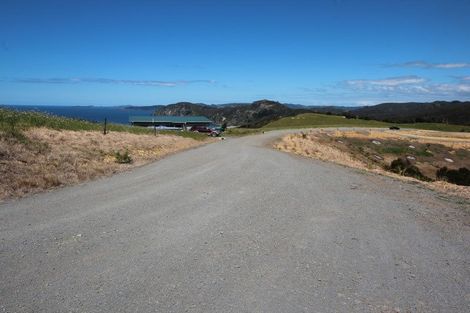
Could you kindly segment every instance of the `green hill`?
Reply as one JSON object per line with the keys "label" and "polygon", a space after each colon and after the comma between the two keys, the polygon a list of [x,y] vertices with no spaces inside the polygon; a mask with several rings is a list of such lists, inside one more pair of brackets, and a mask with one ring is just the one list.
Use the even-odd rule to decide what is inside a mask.
{"label": "green hill", "polygon": [[312,112],[311,110],[305,108],[299,109],[294,109],[275,101],[265,100],[261,100],[248,104],[237,104],[220,106],[186,102],[182,102],[160,107],[155,111],[156,115],[174,115],[178,116],[197,115],[202,115],[207,117],[219,124],[226,123],[230,126],[239,126],[247,128],[258,128],[278,119],[284,117],[297,115],[301,113]]}
{"label": "green hill", "polygon": [[465,131],[470,132],[470,127],[468,126],[457,125],[438,123],[417,123],[397,124],[371,120],[357,119],[350,119],[340,116],[311,113],[306,113],[291,117],[286,117],[267,124],[262,129],[268,130],[272,129],[295,128],[336,127],[382,127],[397,126],[403,128],[409,128],[444,131]]}
{"label": "green hill", "polygon": [[454,101],[450,102],[444,101],[436,101],[431,103],[384,103],[372,106],[364,107],[345,113],[352,117],[365,118],[389,122],[402,123],[448,123],[470,126],[470,101],[463,102],[461,101]]}

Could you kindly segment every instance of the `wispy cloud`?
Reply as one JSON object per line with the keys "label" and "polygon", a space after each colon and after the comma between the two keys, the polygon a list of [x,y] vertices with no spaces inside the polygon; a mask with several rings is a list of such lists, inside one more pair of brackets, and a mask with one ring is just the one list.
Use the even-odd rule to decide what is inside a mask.
{"label": "wispy cloud", "polygon": [[354,89],[385,89],[385,90],[405,85],[411,85],[416,84],[423,83],[427,80],[418,76],[410,75],[412,76],[407,76],[393,77],[381,79],[361,79],[347,80],[343,82],[347,87]]}
{"label": "wispy cloud", "polygon": [[11,79],[4,79],[1,81],[5,81],[19,83],[47,84],[73,84],[88,83],[111,84],[121,84],[141,86],[166,87],[173,87],[190,84],[199,83],[213,84],[216,82],[213,80],[179,80],[171,81],[149,80],[138,80],[118,79],[96,78],[15,78]]}
{"label": "wispy cloud", "polygon": [[422,61],[411,61],[409,62],[408,62],[393,64],[384,65],[387,67],[396,67],[415,68],[436,69],[447,69],[466,68],[470,68],[470,63],[465,62],[451,63],[433,63]]}
{"label": "wispy cloud", "polygon": [[317,93],[321,94],[326,92],[329,91],[325,88],[313,87],[314,88],[308,87],[299,87],[299,89],[305,92],[312,93]]}
{"label": "wispy cloud", "polygon": [[297,97],[299,103],[308,103],[318,105],[326,105],[330,104],[343,105],[371,105],[386,102],[427,101],[444,100],[470,100],[470,76],[447,76],[448,81],[437,82],[425,77],[412,75],[405,76],[370,79],[354,79],[342,81],[320,88],[313,86],[309,88],[302,87],[298,89],[303,93],[294,95],[289,95],[289,98]]}
{"label": "wispy cloud", "polygon": [[466,76],[462,77],[458,77],[456,82],[446,83],[433,83],[419,76],[403,76],[401,77],[397,77],[381,79],[365,79],[347,80],[339,84],[339,88],[370,94],[383,95],[407,95],[411,96],[420,95],[426,95],[440,97],[470,97],[470,77]]}
{"label": "wispy cloud", "polygon": [[470,82],[468,83],[448,84],[436,84],[431,86],[434,87],[430,90],[436,92],[449,93],[453,93],[465,95],[469,95],[470,97]]}

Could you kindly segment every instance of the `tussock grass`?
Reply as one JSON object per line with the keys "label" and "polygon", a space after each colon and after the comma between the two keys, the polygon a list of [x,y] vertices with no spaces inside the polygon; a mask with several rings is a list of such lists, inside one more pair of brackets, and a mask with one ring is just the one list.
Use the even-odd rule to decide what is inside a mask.
{"label": "tussock grass", "polygon": [[[448,176],[455,175],[454,171],[462,171],[461,168],[470,168],[470,133],[451,133],[455,135],[451,137],[450,133],[431,131],[417,130],[389,131],[369,129],[365,129],[358,131],[324,130],[319,129],[285,136],[273,146],[277,149],[313,158],[336,163],[343,165],[407,180],[419,179],[421,183],[431,188],[465,198],[470,199],[470,187],[464,186],[458,186],[445,181],[432,181],[441,178],[436,174],[439,169],[445,167],[450,169]],[[397,160],[401,160],[408,165],[397,171]],[[405,177],[390,172],[391,169],[400,174],[414,177],[415,178]],[[445,159],[452,159],[451,164]]]}
{"label": "tussock grass", "polygon": [[[43,128],[29,128],[23,132],[29,143],[25,144],[13,137],[0,136],[0,196],[0,200],[11,197],[17,197],[33,192],[43,191],[56,186],[70,185],[105,175],[108,175],[151,162],[172,153],[200,145],[203,142],[188,138],[165,135],[134,134],[126,132],[112,132],[106,135],[96,131],[86,131],[58,130],[41,127]],[[128,157],[132,159],[132,164],[120,164],[116,162],[115,151],[128,152]]]}
{"label": "tussock grass", "polygon": [[287,135],[275,144],[275,148],[281,150],[322,160],[359,168],[366,168],[365,164],[356,159],[352,156],[331,145],[326,145],[317,139],[320,139],[312,132],[306,134],[304,133]]}
{"label": "tussock grass", "polygon": [[66,118],[35,112],[22,112],[0,108],[0,200],[12,197],[17,197],[33,192],[43,191],[56,186],[69,185],[128,169],[134,166],[139,166],[180,150],[190,148],[201,144],[209,138],[204,134],[189,132],[159,132],[155,135],[152,129],[111,124],[107,125],[108,134],[103,135],[103,125],[79,120]]}
{"label": "tussock grass", "polygon": [[408,146],[409,142],[413,142],[425,144],[431,143],[443,145],[453,149],[470,149],[470,133],[445,132],[425,130],[402,130],[398,131],[380,130],[368,129],[370,130],[354,131],[344,131],[336,130],[331,133],[336,137],[342,136],[347,138],[362,139],[391,140],[397,140],[401,141],[400,147]]}

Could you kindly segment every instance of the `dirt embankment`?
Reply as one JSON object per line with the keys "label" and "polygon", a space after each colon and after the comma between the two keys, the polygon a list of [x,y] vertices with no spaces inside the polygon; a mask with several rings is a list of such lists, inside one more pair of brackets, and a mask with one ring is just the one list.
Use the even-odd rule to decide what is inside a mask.
{"label": "dirt embankment", "polygon": [[[64,130],[60,131],[44,128],[34,128],[23,132],[27,140],[4,136],[0,136],[0,200],[12,197],[18,197],[30,193],[42,191],[59,186],[71,185],[98,177],[108,175],[142,165],[161,158],[166,155],[203,144],[207,142],[179,136],[163,135],[140,135],[123,132],[113,132],[105,135],[96,131],[72,131]],[[124,164],[117,163],[116,152],[123,154],[127,150],[132,162]]]}
{"label": "dirt embankment", "polygon": [[[443,167],[456,171],[460,168],[470,169],[470,134],[464,133],[456,133],[416,130],[403,130],[397,131],[366,129],[357,130],[319,129],[286,136],[274,144],[276,149],[305,156],[395,177],[400,179],[419,182],[430,188],[465,198],[470,200],[470,187],[452,184],[437,176],[437,171]],[[392,162],[400,158],[410,168],[417,171],[419,175],[415,175],[418,179],[406,176],[405,171],[395,171],[404,175],[396,174],[391,166]]]}

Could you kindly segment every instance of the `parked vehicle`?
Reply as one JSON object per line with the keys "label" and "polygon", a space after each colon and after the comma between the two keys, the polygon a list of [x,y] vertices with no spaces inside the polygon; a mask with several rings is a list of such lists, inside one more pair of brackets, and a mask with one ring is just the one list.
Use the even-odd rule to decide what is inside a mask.
{"label": "parked vehicle", "polygon": [[207,127],[209,128],[216,131],[223,132],[223,130],[222,126],[214,124],[212,124]]}
{"label": "parked vehicle", "polygon": [[195,132],[206,133],[211,133],[212,131],[213,130],[205,126],[193,126],[192,128],[191,126],[191,131]]}
{"label": "parked vehicle", "polygon": [[215,137],[219,136],[221,132],[215,129],[210,128],[205,126],[193,126],[191,129],[191,131],[203,133],[207,133],[210,136]]}

